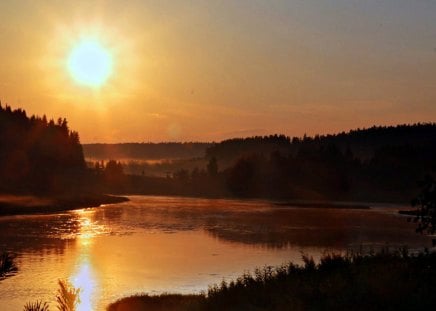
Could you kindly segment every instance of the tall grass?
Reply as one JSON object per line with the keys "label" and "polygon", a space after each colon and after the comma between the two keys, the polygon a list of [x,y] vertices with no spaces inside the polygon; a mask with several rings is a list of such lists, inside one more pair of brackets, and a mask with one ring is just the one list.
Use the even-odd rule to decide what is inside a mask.
{"label": "tall grass", "polygon": [[414,256],[403,250],[394,253],[388,252],[367,255],[353,254],[339,255],[335,254],[325,255],[317,265],[312,258],[304,257],[304,266],[298,266],[291,263],[280,267],[266,267],[262,269],[257,269],[253,274],[245,274],[234,281],[226,282],[210,287],[207,294],[205,310],[342,310],[413,310],[417,308],[432,309],[436,306],[436,296],[432,293],[436,292],[436,255],[427,253]]}
{"label": "tall grass", "polygon": [[[59,288],[56,296],[57,308],[58,311],[75,311],[77,306],[79,302],[79,294],[80,290],[73,287],[68,281],[64,280],[59,280],[58,282]],[[49,307],[47,302],[37,301],[32,303],[28,302],[24,307],[24,311],[49,311]]]}
{"label": "tall grass", "polygon": [[24,307],[24,311],[49,311],[49,307],[47,302],[37,301],[32,303],[28,302]]}
{"label": "tall grass", "polygon": [[[242,275],[233,281],[223,281],[217,285],[211,286],[204,295],[191,296],[190,304],[180,303],[174,310],[251,310],[255,311],[268,310],[418,310],[433,310],[436,304],[436,255],[428,252],[415,255],[410,254],[405,249],[394,252],[384,251],[364,255],[349,253],[344,255],[336,254],[324,255],[317,264],[311,257],[303,257],[304,264],[300,266],[291,263],[277,267],[266,267]],[[124,298],[108,306],[108,311],[165,310],[166,296],[151,296],[146,295]],[[185,296],[179,296],[182,303]]]}
{"label": "tall grass", "polygon": [[59,311],[75,311],[76,307],[79,302],[79,295],[80,289],[75,288],[65,280],[59,280],[58,282],[59,286],[58,293],[56,299],[57,303],[57,307]]}

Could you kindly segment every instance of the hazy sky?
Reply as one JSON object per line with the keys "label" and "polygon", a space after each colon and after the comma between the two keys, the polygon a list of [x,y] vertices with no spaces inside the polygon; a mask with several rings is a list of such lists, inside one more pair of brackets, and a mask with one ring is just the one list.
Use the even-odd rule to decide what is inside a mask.
{"label": "hazy sky", "polygon": [[[168,1],[0,1],[0,100],[15,108],[23,107],[31,114],[68,118],[71,127],[79,132],[82,142],[171,141],[195,141],[218,140],[231,137],[275,133],[297,135],[334,132],[373,125],[436,121],[436,0],[322,0]],[[90,88],[76,83],[67,70],[67,58],[76,44],[88,36],[98,40],[113,57],[113,73],[101,88]]]}

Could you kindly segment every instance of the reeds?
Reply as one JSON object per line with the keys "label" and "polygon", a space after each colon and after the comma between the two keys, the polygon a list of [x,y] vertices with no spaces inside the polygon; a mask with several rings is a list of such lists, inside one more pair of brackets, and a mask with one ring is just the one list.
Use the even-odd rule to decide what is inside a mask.
{"label": "reeds", "polygon": [[[56,298],[57,306],[57,310],[62,311],[75,311],[77,306],[79,302],[79,294],[80,290],[73,287],[68,281],[64,280],[59,280],[58,283],[59,287]],[[37,301],[35,302],[28,302],[24,307],[24,311],[49,311],[49,307],[47,302]]]}
{"label": "reeds", "polygon": [[[410,254],[406,249],[395,251],[384,250],[374,253],[364,254],[360,253],[326,254],[317,263],[310,256],[303,256],[303,266],[291,263],[276,267],[267,266],[256,270],[252,273],[245,273],[236,279],[211,286],[205,294],[191,297],[190,305],[182,303],[184,296],[179,296],[180,302],[177,308],[169,310],[236,310],[354,310],[432,310],[436,304],[436,254],[427,252],[419,254]],[[144,295],[125,298],[110,305],[107,310],[111,311],[130,310],[166,310],[169,303],[173,298],[165,295],[157,296]]]}
{"label": "reeds", "polygon": [[58,282],[59,286],[58,293],[56,299],[58,306],[57,304],[57,309],[60,311],[75,311],[76,307],[79,302],[79,295],[80,289],[75,288],[65,280],[59,280]]}
{"label": "reeds", "polygon": [[32,303],[28,302],[24,307],[24,311],[49,311],[49,307],[47,302],[37,301]]}

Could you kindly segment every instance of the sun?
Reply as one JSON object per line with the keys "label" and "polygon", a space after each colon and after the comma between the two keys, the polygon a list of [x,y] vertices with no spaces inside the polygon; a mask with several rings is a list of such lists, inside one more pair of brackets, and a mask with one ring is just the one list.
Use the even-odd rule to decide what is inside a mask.
{"label": "sun", "polygon": [[113,70],[113,60],[110,51],[102,44],[98,40],[92,39],[87,39],[79,42],[75,45],[69,54],[67,64],[68,70],[74,80],[81,85],[92,87],[99,87],[105,84],[105,83],[111,75]]}

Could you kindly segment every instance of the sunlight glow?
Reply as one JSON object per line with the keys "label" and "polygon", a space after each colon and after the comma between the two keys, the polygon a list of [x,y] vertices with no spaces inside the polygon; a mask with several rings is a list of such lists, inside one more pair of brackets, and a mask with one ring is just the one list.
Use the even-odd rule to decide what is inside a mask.
{"label": "sunlight glow", "polygon": [[93,221],[93,218],[95,211],[93,210],[80,209],[73,212],[78,215],[79,231],[75,234],[78,241],[82,246],[86,246],[90,245],[95,237],[103,234],[108,232],[108,229],[103,225],[99,224],[95,221]]}
{"label": "sunlight glow", "polygon": [[67,64],[69,72],[76,82],[83,85],[93,87],[98,87],[104,84],[112,73],[113,67],[113,62],[112,57],[108,50],[99,42],[96,40],[89,39],[79,42],[73,49],[68,58],[68,64]]}
{"label": "sunlight glow", "polygon": [[95,268],[92,263],[90,257],[90,250],[95,237],[106,232],[106,227],[103,225],[99,225],[94,219],[95,210],[89,209],[80,209],[73,212],[78,216],[79,230],[76,236],[80,251],[80,255],[76,270],[74,274],[70,278],[71,284],[77,289],[79,289],[79,301],[77,307],[77,311],[84,311],[95,310],[94,305],[99,287],[98,281],[94,270]]}
{"label": "sunlight glow", "polygon": [[77,311],[88,311],[94,309],[93,304],[94,297],[96,286],[96,281],[89,263],[86,259],[84,262],[82,262],[77,273],[72,277],[72,283],[74,287],[79,289],[79,302],[77,306]]}

